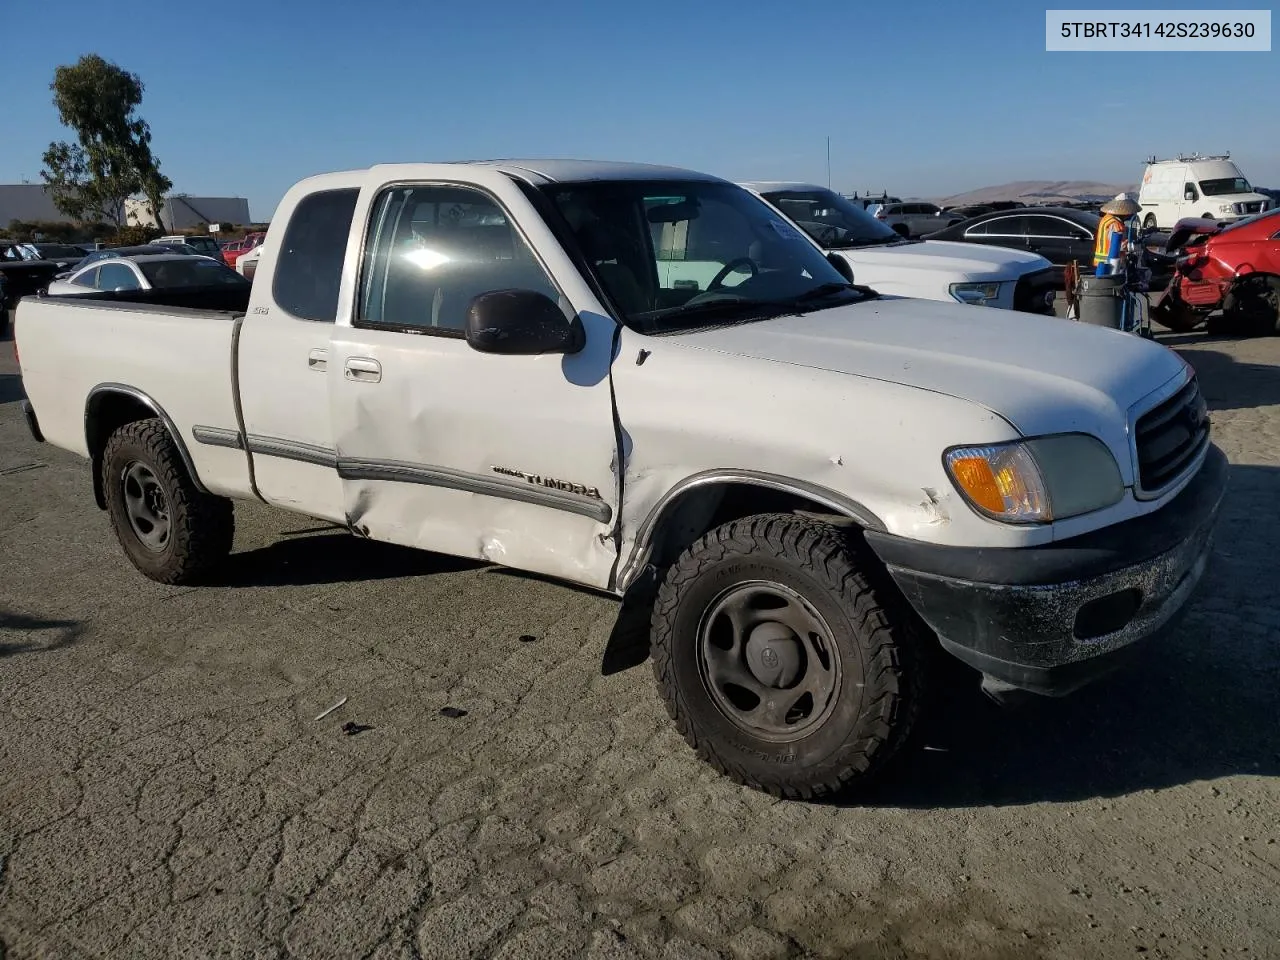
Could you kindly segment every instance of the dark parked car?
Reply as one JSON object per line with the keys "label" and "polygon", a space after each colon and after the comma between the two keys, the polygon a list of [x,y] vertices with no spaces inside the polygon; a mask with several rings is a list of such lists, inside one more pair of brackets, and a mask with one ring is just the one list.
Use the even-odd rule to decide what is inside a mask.
{"label": "dark parked car", "polygon": [[141,255],[153,255],[159,252],[168,252],[194,256],[205,255],[188,245],[176,243],[166,244],[162,248],[156,245],[143,245],[107,248],[91,252],[58,273],[58,279],[63,279],[87,265],[96,261],[113,257],[125,257]]}
{"label": "dark parked car", "polygon": [[[1101,217],[1090,211],[1071,208],[1045,206],[1000,210],[974,217],[928,235],[924,239],[970,242],[1030,251],[1043,256],[1056,266],[1062,267],[1074,260],[1085,270],[1091,269],[1095,234]],[[1155,290],[1163,289],[1172,273],[1174,258],[1151,253],[1147,259],[1153,272],[1151,287]]]}
{"label": "dark parked car", "polygon": [[1086,265],[1092,258],[1095,232],[1100,220],[1099,216],[1090,212],[1061,207],[1024,207],[1006,211],[993,211],[973,217],[928,235],[925,239],[961,241],[1026,250],[1042,255],[1055,265],[1064,265],[1074,260]]}
{"label": "dark parked car", "polygon": [[19,299],[43,289],[63,268],[62,261],[41,259],[41,252],[37,246],[54,246],[12,242],[0,242],[0,274],[3,278],[0,288],[0,330],[7,326],[7,315],[3,312],[14,307]]}
{"label": "dark parked car", "polygon": [[979,216],[993,211],[997,208],[988,204],[966,204],[968,205],[948,206],[943,208],[945,214],[951,217],[957,217],[961,219],[966,219]]}

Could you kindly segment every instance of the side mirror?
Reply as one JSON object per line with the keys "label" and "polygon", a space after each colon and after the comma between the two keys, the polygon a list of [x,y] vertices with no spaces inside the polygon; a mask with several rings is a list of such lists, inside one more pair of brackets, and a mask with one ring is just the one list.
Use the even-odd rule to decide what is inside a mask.
{"label": "side mirror", "polygon": [[827,259],[836,270],[851,284],[855,282],[853,269],[849,261],[839,254],[834,252],[827,253]]}
{"label": "side mirror", "polygon": [[511,355],[536,355],[550,353],[574,354],[585,346],[585,333],[579,320],[568,321],[559,307],[545,294],[530,290],[508,289],[487,292],[474,298],[467,309],[466,336],[468,344],[478,352]]}
{"label": "side mirror", "polygon": [[1187,188],[1184,192],[1184,199],[1193,202],[1197,200],[1198,196],[1195,190],[1191,188]]}

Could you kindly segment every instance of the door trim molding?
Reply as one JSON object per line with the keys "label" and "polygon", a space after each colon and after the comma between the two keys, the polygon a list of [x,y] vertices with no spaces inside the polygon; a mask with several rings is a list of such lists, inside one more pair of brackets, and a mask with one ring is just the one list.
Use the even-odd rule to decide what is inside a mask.
{"label": "door trim molding", "polygon": [[[597,497],[494,476],[478,474],[437,466],[399,461],[341,458],[330,448],[284,439],[250,434],[247,438],[249,453],[291,460],[334,469],[342,480],[412,483],[522,502],[583,516],[607,525],[614,516],[611,505]],[[191,430],[195,440],[201,444],[244,450],[244,440],[238,430],[198,425]]]}
{"label": "door trim molding", "polygon": [[331,448],[301,442],[253,435],[248,437],[250,453],[293,460],[329,468],[337,468],[337,453]]}
{"label": "door trim molding", "polygon": [[[292,460],[332,468],[336,467],[336,454],[333,449],[303,442],[250,434],[247,439],[249,453]],[[202,444],[244,450],[245,445],[238,430],[198,425],[192,429],[193,437]]]}
{"label": "door trim molding", "polygon": [[192,436],[200,444],[235,449],[244,449],[239,431],[234,429],[195,425],[192,429]]}
{"label": "door trim molding", "polygon": [[478,494],[532,504],[584,516],[603,524],[609,523],[613,515],[611,506],[603,500],[586,495],[483,475],[440,467],[397,461],[340,458],[337,463],[338,475],[345,480],[357,480],[413,483]]}

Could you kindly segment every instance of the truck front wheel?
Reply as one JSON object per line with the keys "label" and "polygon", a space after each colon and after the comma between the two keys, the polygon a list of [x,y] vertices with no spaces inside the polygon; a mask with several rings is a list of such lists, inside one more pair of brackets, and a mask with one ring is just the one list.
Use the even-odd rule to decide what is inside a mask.
{"label": "truck front wheel", "polygon": [[188,474],[177,447],[160,419],[150,419],[128,423],[114,432],[106,444],[102,460],[102,479],[108,510],[117,539],[133,565],[148,578],[165,584],[185,584],[198,581],[229,554],[234,536],[234,515],[231,501],[200,492]]}
{"label": "truck front wheel", "polygon": [[702,759],[738,782],[782,797],[806,799],[828,796],[882,768],[903,743],[918,713],[924,693],[925,643],[903,602],[868,552],[836,527],[789,515],[763,515],[736,521],[713,530],[684,552],[668,571],[657,596],[652,623],[654,672],[667,710],[684,737]]}

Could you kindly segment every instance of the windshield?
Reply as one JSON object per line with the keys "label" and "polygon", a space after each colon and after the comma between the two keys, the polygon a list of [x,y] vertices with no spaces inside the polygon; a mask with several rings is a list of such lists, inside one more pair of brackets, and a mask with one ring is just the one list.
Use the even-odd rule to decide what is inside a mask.
{"label": "windshield", "polygon": [[850,283],[803,235],[755,195],[730,183],[711,181],[612,181],[553,183],[542,188],[566,223],[592,270],[628,324],[648,333],[706,325],[710,322],[734,322],[828,307],[868,295]]}
{"label": "windshield", "polygon": [[1252,192],[1251,186],[1245,178],[1240,177],[1223,178],[1204,180],[1200,182],[1201,192],[1207,196],[1217,196]]}
{"label": "windshield", "polygon": [[766,199],[794,221],[815,241],[827,248],[847,248],[902,241],[902,237],[894,230],[845,198],[829,190],[813,190],[799,189],[771,191],[764,194]]}
{"label": "windshield", "polygon": [[210,259],[193,258],[169,259],[148,262],[138,261],[138,266],[153,288],[167,288],[210,285],[246,285],[249,281],[223,264]]}

